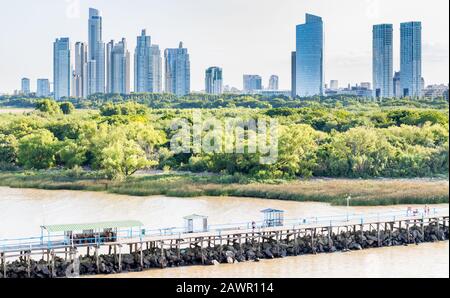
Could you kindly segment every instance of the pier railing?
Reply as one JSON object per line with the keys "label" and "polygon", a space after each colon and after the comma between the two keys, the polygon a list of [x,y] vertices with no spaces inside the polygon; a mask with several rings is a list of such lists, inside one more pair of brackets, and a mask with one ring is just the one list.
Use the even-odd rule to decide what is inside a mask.
{"label": "pier railing", "polygon": [[[61,247],[68,247],[91,246],[97,244],[116,242],[120,240],[135,239],[142,239],[147,237],[172,236],[188,234],[186,227],[174,227],[170,228],[150,229],[144,228],[137,230],[118,230],[114,236],[106,237],[101,236],[72,239],[63,234],[54,234],[37,237],[6,239],[0,240],[0,252],[17,251],[24,251],[40,249],[48,249],[49,250]],[[326,216],[308,217],[293,219],[285,219],[282,226],[276,226],[282,228],[288,228],[292,227],[294,229],[309,225],[314,225],[326,227],[333,227],[348,223],[357,224],[364,224],[370,222],[394,222],[399,219],[406,220],[415,220],[439,216],[448,216],[449,212],[448,208],[433,208],[429,210],[399,210],[381,213],[349,214]],[[223,232],[234,230],[250,230],[255,229],[259,230],[270,227],[263,221],[253,221],[251,222],[233,223],[227,224],[209,225],[207,231],[219,235]]]}

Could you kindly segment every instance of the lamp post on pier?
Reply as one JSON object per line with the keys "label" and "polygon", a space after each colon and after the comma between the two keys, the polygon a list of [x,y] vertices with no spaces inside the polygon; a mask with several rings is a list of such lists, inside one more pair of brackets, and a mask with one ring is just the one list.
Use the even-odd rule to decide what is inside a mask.
{"label": "lamp post on pier", "polygon": [[347,204],[347,209],[346,207],[347,215],[347,223],[349,220],[349,210],[351,197],[350,195],[346,198]]}

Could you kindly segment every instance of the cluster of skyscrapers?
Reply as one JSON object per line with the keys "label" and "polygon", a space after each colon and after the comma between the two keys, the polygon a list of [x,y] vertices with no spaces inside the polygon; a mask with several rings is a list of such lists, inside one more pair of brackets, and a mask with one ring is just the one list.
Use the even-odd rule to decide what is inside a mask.
{"label": "cluster of skyscrapers", "polygon": [[[305,24],[296,25],[296,49],[291,55],[291,92],[279,91],[279,76],[271,75],[267,89],[263,89],[261,76],[253,74],[244,74],[243,79],[243,93],[289,94],[293,97],[307,97],[337,94],[354,94],[358,96],[371,96],[376,98],[407,97],[422,97],[424,90],[424,82],[422,76],[422,27],[420,22],[409,22],[400,24],[400,71],[394,73],[394,55],[393,24],[381,24],[373,26],[373,59],[372,64],[373,84],[365,83],[344,89],[338,89],[338,80],[331,80],[329,87],[324,82],[324,27],[322,18],[311,14],[306,14]],[[105,45],[102,34],[102,16],[98,10],[90,8],[88,24],[88,43],[76,42],[73,52],[68,38],[57,38],[54,44],[53,78],[55,99],[66,97],[86,98],[90,95],[98,93],[109,93],[128,94],[134,86],[134,93],[163,93],[163,63],[159,46],[153,43],[145,28],[137,38],[137,43],[134,53],[134,85],[131,87],[130,70],[130,55],[125,38],[116,43],[113,39]],[[179,47],[166,49],[164,53],[164,91],[179,96],[189,94],[191,90],[190,59],[188,51],[180,41]],[[230,90],[228,86],[223,87],[223,69],[214,65],[205,71],[205,93],[217,95]],[[50,92],[50,82],[46,79],[38,79],[37,96],[48,96]],[[30,94],[30,81],[25,77],[22,81],[22,94]]]}
{"label": "cluster of skyscrapers", "polygon": [[409,22],[400,24],[400,72],[393,73],[393,24],[382,24],[373,26],[373,95],[377,98],[404,97],[421,97],[424,87],[422,75],[422,27],[420,22]]}
{"label": "cluster of skyscrapers", "polygon": [[[131,92],[130,65],[130,53],[127,47],[127,42],[125,38],[118,42],[112,40],[105,45],[102,34],[102,16],[97,9],[90,8],[88,24],[88,43],[79,42],[75,43],[73,69],[72,65],[72,52],[69,38],[58,38],[54,43],[54,95],[55,99],[72,96],[79,98],[84,98],[97,93],[112,93],[127,94]],[[134,56],[134,92],[150,92],[157,93],[162,92],[162,63],[161,52],[158,45],[152,43],[151,37],[146,34],[146,30],[142,30],[141,35],[137,37],[137,44]],[[190,94],[190,61],[188,51],[181,42],[178,48],[166,49],[164,54],[165,60],[165,91],[180,96]]]}
{"label": "cluster of skyscrapers", "polygon": [[[421,97],[424,86],[422,75],[422,28],[420,22],[401,23],[400,29],[401,33],[400,49],[400,72],[394,74],[393,67],[393,24],[380,24],[373,27],[373,96],[377,98],[404,97]],[[292,75],[292,97],[298,96],[302,97],[324,95],[324,53],[323,49],[324,39],[323,22],[321,18],[310,14],[306,14],[306,22],[297,26],[296,31],[296,51],[292,53],[291,59]],[[337,88],[337,81],[333,80],[330,89]]]}

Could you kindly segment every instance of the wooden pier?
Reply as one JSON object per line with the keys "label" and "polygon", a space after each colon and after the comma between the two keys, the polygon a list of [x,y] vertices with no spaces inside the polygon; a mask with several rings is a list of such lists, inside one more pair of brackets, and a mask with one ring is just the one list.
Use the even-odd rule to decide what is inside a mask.
{"label": "wooden pier", "polygon": [[248,243],[257,243],[290,241],[307,236],[311,243],[311,247],[315,247],[314,243],[318,237],[327,237],[331,240],[332,234],[337,235],[344,232],[360,233],[362,237],[365,232],[374,232],[378,237],[378,246],[383,246],[380,237],[380,232],[393,233],[397,230],[406,230],[410,244],[409,230],[413,228],[422,232],[423,238],[426,227],[431,226],[438,228],[449,228],[449,215],[447,209],[436,214],[425,216],[395,216],[391,218],[382,217],[366,219],[362,218],[336,221],[300,224],[269,227],[231,228],[198,233],[176,233],[168,235],[143,235],[120,239],[110,242],[87,243],[79,244],[59,242],[44,243],[27,246],[18,244],[0,247],[0,267],[5,278],[7,276],[7,260],[18,259],[28,265],[28,275],[31,270],[30,266],[33,256],[38,256],[45,260],[53,276],[56,276],[54,267],[56,256],[70,262],[76,260],[80,254],[81,250],[86,250],[87,254],[93,256],[96,260],[98,269],[100,253],[101,249],[114,256],[121,272],[123,254],[130,253],[140,254],[140,266],[144,268],[144,251],[151,249],[159,251],[160,256],[165,256],[165,250],[176,251],[179,257],[182,249],[196,247],[202,250],[220,245],[232,245],[237,244],[242,245]]}

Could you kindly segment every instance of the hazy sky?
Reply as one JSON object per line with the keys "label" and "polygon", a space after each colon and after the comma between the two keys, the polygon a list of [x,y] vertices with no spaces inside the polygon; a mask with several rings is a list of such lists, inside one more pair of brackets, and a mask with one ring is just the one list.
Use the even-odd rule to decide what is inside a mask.
{"label": "hazy sky", "polygon": [[426,83],[449,83],[449,0],[443,0],[140,0],[0,0],[0,92],[10,92],[20,88],[20,79],[28,76],[32,81],[32,91],[36,88],[36,78],[52,78],[52,43],[56,37],[70,37],[72,44],[76,41],[87,41],[87,29],[88,7],[95,7],[102,11],[104,40],[127,38],[130,51],[133,55],[137,36],[144,27],[152,37],[152,42],[160,45],[161,49],[178,46],[179,41],[183,41],[191,56],[191,78],[193,90],[204,90],[204,72],[207,67],[216,65],[224,68],[224,84],[242,88],[242,77],[243,73],[263,75],[263,85],[268,86],[269,75],[274,74],[280,75],[280,88],[290,89],[290,52],[295,49],[295,25],[304,22],[305,13],[312,13],[323,17],[325,29],[325,80],[338,79],[341,86],[371,80],[371,33],[373,23],[393,23],[395,30],[395,70],[399,70],[399,33],[400,21],[423,21],[423,73]]}

